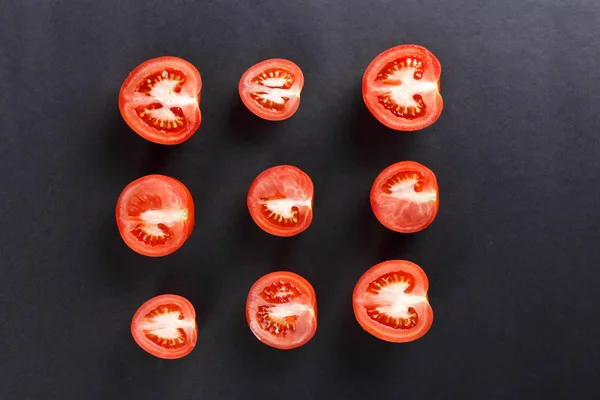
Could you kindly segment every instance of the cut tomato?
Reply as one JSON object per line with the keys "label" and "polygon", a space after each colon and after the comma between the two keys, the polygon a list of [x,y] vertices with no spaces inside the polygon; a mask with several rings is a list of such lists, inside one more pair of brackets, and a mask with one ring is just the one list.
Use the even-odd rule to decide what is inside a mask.
{"label": "cut tomato", "polygon": [[433,323],[433,313],[427,297],[428,285],[428,279],[424,271],[417,265],[411,262],[402,260],[391,260],[376,265],[368,270],[360,279],[355,287],[353,294],[353,304],[355,316],[362,328],[380,339],[391,342],[409,342],[420,338],[427,333]]}
{"label": "cut tomato", "polygon": [[282,59],[270,59],[254,65],[243,74],[239,83],[239,92],[242,101],[251,112],[264,119],[275,121],[287,119],[297,111],[300,101],[300,95],[304,81],[303,73],[298,66],[290,61]]}
{"label": "cut tomato", "polygon": [[246,304],[246,318],[252,332],[260,341],[272,347],[285,350],[296,348],[301,346],[308,342],[316,332],[317,324],[317,311],[315,291],[307,280],[296,274],[289,272],[273,272],[262,277],[252,286],[249,292]]}
{"label": "cut tomato", "polygon": [[194,207],[191,195],[186,187],[176,179],[161,175],[148,175],[131,182],[122,192],[117,202],[116,211],[116,220],[121,235],[126,244],[135,251],[143,255],[156,257],[168,255],[182,246],[192,232],[194,224]]}
{"label": "cut tomato", "polygon": [[311,223],[312,217],[314,188],[310,177],[295,166],[281,165],[264,170],[253,182],[249,190],[247,198],[247,204],[251,215],[256,224],[265,231],[273,235],[286,237],[296,235],[306,230]]}
{"label": "cut tomato", "polygon": [[182,59],[174,57],[161,57],[148,60],[137,67],[131,72],[122,85],[119,97],[119,106],[121,114],[128,125],[138,134],[148,140],[156,143],[169,145],[181,143],[191,137],[197,130],[201,122],[201,114],[199,106],[202,82],[198,70],[190,63]]}
{"label": "cut tomato", "polygon": [[441,71],[441,65],[437,58],[426,48],[416,45],[401,45],[389,49],[378,55],[369,65],[364,73],[362,87],[363,98],[369,110],[378,120],[389,128],[401,131],[413,131],[423,129],[434,123],[439,117],[443,108],[443,101],[439,91],[439,82]]}
{"label": "cut tomato", "polygon": [[175,359],[184,357],[192,351],[197,341],[197,333],[196,316],[194,308],[188,300],[180,296],[169,294],[155,297],[144,303],[137,311],[133,317],[131,325],[132,336],[138,345],[147,352],[157,357],[165,359]]}
{"label": "cut tomato", "polygon": [[386,227],[397,232],[408,233],[420,231],[432,223],[436,216],[439,206],[439,193],[437,181],[433,172],[426,167],[416,162],[410,161],[404,161],[393,164],[382,171],[376,179],[372,187],[370,195],[371,206],[376,217]]}

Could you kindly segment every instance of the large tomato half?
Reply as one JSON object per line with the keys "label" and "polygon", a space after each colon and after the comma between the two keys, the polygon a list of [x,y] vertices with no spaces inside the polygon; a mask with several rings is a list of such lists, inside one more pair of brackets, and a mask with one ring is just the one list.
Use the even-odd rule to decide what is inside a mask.
{"label": "large tomato half", "polygon": [[353,305],[356,318],[360,325],[371,334],[383,340],[391,342],[409,342],[421,338],[430,328],[433,321],[433,313],[427,297],[428,279],[423,270],[417,265],[409,261],[393,260],[380,263],[368,270],[360,279],[355,287],[353,294]]}
{"label": "large tomato half", "polygon": [[196,316],[194,308],[188,300],[180,296],[169,294],[154,297],[143,304],[134,315],[131,324],[131,333],[137,344],[143,349],[154,356],[165,359],[175,359],[183,357],[193,350],[197,341],[197,333]]}
{"label": "large tomato half", "polygon": [[416,45],[400,45],[387,50],[377,56],[369,65],[364,73],[362,87],[363,98],[370,112],[382,123],[390,128],[401,131],[414,131],[428,127],[438,119],[443,109],[443,101],[439,91],[439,82],[441,71],[441,65],[437,58],[426,48]]}
{"label": "large tomato half", "polygon": [[199,106],[202,81],[198,71],[192,64],[182,59],[168,56],[148,60],[137,67],[131,72],[122,85],[119,96],[119,106],[121,114],[128,125],[141,136],[150,141],[161,144],[177,144],[185,141],[195,133],[201,122],[201,114]]}
{"label": "large tomato half", "polygon": [[148,175],[131,182],[122,192],[118,199],[116,209],[116,220],[122,238],[129,247],[140,254],[148,256],[165,256],[175,251],[182,246],[192,232],[194,224],[194,205],[191,195],[186,187],[178,180],[162,175]]}
{"label": "large tomato half", "polygon": [[256,224],[265,231],[276,236],[291,236],[301,233],[311,224],[312,217],[314,190],[313,183],[308,175],[294,166],[280,165],[265,170],[254,180],[249,190],[247,198],[247,204],[251,215]]}
{"label": "large tomato half", "polygon": [[433,172],[426,167],[416,162],[410,161],[403,161],[394,164],[383,170],[375,180],[370,193],[371,206],[376,217],[386,227],[397,232],[408,233],[420,231],[432,223],[436,216],[439,206],[439,191],[437,181]]}
{"label": "large tomato half", "polygon": [[246,305],[246,318],[252,332],[260,341],[272,347],[286,350],[296,348],[303,345],[311,339],[316,332],[317,324],[317,311],[315,291],[307,280],[296,274],[289,272],[273,272],[262,277],[252,286],[249,292]]}
{"label": "large tomato half", "polygon": [[242,101],[251,112],[264,119],[275,121],[287,119],[297,111],[300,103],[300,95],[304,81],[303,73],[298,66],[290,61],[282,59],[269,59],[256,64],[247,70],[242,76],[239,83],[239,92]]}

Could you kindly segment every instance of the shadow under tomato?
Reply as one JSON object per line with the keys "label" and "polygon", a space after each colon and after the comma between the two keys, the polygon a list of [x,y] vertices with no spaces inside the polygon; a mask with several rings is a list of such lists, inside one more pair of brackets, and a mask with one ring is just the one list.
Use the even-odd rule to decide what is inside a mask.
{"label": "shadow under tomato", "polygon": [[394,160],[399,161],[411,158],[416,140],[416,136],[420,132],[408,132],[396,131],[387,127],[378,121],[371,113],[366,106],[361,96],[356,96],[356,90],[353,90],[347,109],[347,114],[355,117],[350,120],[349,131],[349,136],[351,139],[354,150],[362,159],[367,159],[370,163],[377,164],[381,164],[381,170],[388,166],[389,160]]}
{"label": "shadow under tomato", "polygon": [[278,124],[283,121],[270,121],[259,117],[252,113],[244,104],[238,95],[232,102],[229,119],[231,130],[237,138],[247,144],[258,145],[265,142],[271,134],[277,130]]}
{"label": "shadow under tomato", "polygon": [[246,370],[253,375],[258,376],[272,375],[274,378],[283,375],[287,372],[285,366],[289,365],[292,366],[299,355],[305,348],[301,347],[296,349],[288,350],[281,350],[268,346],[257,339],[248,326],[245,315],[242,308],[240,314],[234,317],[235,323],[231,332],[235,349],[240,358],[241,362],[246,366]]}
{"label": "shadow under tomato", "polygon": [[216,286],[217,280],[213,276],[197,274],[193,274],[187,271],[175,267],[166,269],[159,279],[157,287],[156,295],[163,294],[175,294],[183,297],[190,301],[196,312],[196,320],[199,331],[203,329],[205,320],[209,317],[214,310],[215,305],[214,301],[218,287]]}
{"label": "shadow under tomato", "polygon": [[[121,237],[115,219],[114,212],[102,219],[103,223],[98,232],[100,239],[97,247],[99,259],[103,260],[101,273],[110,282],[110,286],[116,288],[123,288],[126,290],[130,290],[144,280],[152,279],[152,275],[147,272],[160,261],[156,258],[146,257],[136,253],[128,247]],[[95,236],[94,239],[95,243],[99,238]]]}
{"label": "shadow under tomato", "polygon": [[107,118],[100,123],[99,134],[105,138],[103,147],[99,149],[100,161],[111,176],[120,177],[127,175],[140,177],[149,174],[156,173],[164,168],[170,158],[174,157],[180,150],[181,145],[162,145],[148,141],[140,136],[129,127],[122,118],[117,104],[108,108]]}

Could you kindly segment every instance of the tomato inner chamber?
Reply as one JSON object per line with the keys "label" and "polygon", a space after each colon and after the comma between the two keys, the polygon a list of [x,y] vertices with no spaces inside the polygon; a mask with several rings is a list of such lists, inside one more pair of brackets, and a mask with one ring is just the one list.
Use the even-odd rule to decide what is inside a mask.
{"label": "tomato inner chamber", "polygon": [[260,199],[261,205],[261,213],[270,223],[282,227],[292,227],[298,224],[299,220],[299,208],[293,200],[289,199],[282,195],[277,195],[272,197]]}
{"label": "tomato inner chamber", "polygon": [[375,79],[379,83],[390,87],[390,92],[379,94],[377,98],[382,107],[397,117],[409,120],[411,120],[423,117],[427,112],[427,107],[420,93],[423,91],[428,91],[433,89],[435,86],[421,81],[424,72],[425,66],[424,62],[418,57],[412,56],[397,59],[386,64],[380,71]]}
{"label": "tomato inner chamber", "polygon": [[416,311],[414,305],[425,301],[424,297],[411,295],[415,285],[414,277],[410,274],[403,271],[394,271],[386,274],[371,282],[367,289],[367,293],[372,297],[372,302],[365,306],[366,313],[373,320],[394,329],[409,329],[417,325],[419,319]]}
{"label": "tomato inner chamber", "polygon": [[136,226],[129,232],[140,241],[153,247],[163,245],[168,241],[174,238],[174,231],[168,226],[166,222],[173,222],[183,217],[185,213],[177,210],[164,210],[163,202],[160,196],[149,193],[137,193],[132,196],[127,205],[127,210],[130,221],[139,221]]}
{"label": "tomato inner chamber", "polygon": [[306,308],[292,301],[303,294],[297,287],[290,283],[281,281],[269,285],[258,294],[264,301],[272,304],[263,305],[259,306],[256,314],[257,320],[262,329],[276,335],[284,335],[291,331],[295,331],[298,318],[298,310]]}
{"label": "tomato inner chamber", "polygon": [[387,194],[391,194],[395,192],[410,190],[411,188],[414,189],[414,192],[422,192],[424,183],[424,179],[423,175],[419,172],[415,171],[405,171],[398,173],[388,179],[382,187],[382,191]]}
{"label": "tomato inner chamber", "polygon": [[185,75],[180,70],[166,68],[144,78],[135,91],[144,94],[155,101],[135,108],[135,114],[149,126],[166,133],[171,133],[181,131],[186,124],[186,120],[181,105],[189,103],[190,99],[180,94],[182,87],[185,82]]}
{"label": "tomato inner chamber", "polygon": [[182,109],[178,107],[174,107],[168,108],[158,103],[154,103],[149,105],[135,108],[136,115],[148,125],[158,130],[170,133],[181,131],[186,123],[186,119]]}
{"label": "tomato inner chamber", "polygon": [[255,76],[251,81],[251,84],[263,86],[265,90],[257,90],[250,93],[250,97],[262,108],[273,111],[282,111],[291,97],[291,93],[288,93],[295,81],[295,76],[291,71],[278,68],[270,68]]}
{"label": "tomato inner chamber", "polygon": [[162,305],[153,310],[145,316],[145,320],[143,330],[145,337],[161,347],[168,349],[178,349],[186,346],[188,341],[185,330],[180,326],[185,323],[183,313],[180,307],[174,304]]}

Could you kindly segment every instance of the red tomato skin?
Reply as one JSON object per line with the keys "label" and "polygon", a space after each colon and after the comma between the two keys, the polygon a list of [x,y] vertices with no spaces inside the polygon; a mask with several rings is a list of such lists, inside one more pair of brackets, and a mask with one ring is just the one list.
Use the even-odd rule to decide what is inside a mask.
{"label": "red tomato skin", "polygon": [[[403,233],[415,233],[423,230],[432,224],[436,217],[439,209],[439,187],[435,175],[430,169],[419,163],[412,161],[402,161],[389,166],[382,171],[375,180],[372,186],[370,194],[370,199],[372,210],[378,221],[387,228],[396,232]],[[430,182],[432,189],[437,193],[431,217],[421,225],[409,227],[404,227],[396,225],[383,217],[377,200],[380,192],[380,188],[385,180],[403,170],[414,170],[423,172],[425,176]]]}
{"label": "red tomato skin", "polygon": [[364,287],[371,281],[388,272],[400,269],[407,271],[418,278],[420,289],[412,293],[426,295],[429,287],[429,282],[426,274],[417,264],[404,260],[389,260],[380,263],[372,267],[363,274],[355,286],[352,297],[355,316],[360,326],[367,332],[373,336],[381,340],[393,343],[408,343],[422,338],[430,329],[433,323],[433,312],[431,307],[427,301],[420,313],[421,321],[419,325],[407,332],[391,332],[383,327],[379,326],[371,320],[367,316],[362,309],[358,299],[364,294]]}
{"label": "red tomato skin", "polygon": [[[277,271],[265,275],[255,282],[249,291],[247,299],[245,312],[248,325],[255,337],[264,344],[279,350],[290,350],[298,348],[304,345],[310,341],[316,333],[318,322],[316,296],[313,287],[306,279],[295,273],[286,271]],[[255,299],[252,295],[268,284],[279,280],[289,282],[293,282],[297,287],[301,287],[308,295],[308,306],[312,308],[314,317],[310,325],[309,330],[304,333],[301,340],[290,343],[271,338],[267,333],[261,331],[260,328],[255,327],[253,314]]]}
{"label": "red tomato skin", "polygon": [[[422,46],[414,44],[406,44],[393,47],[382,52],[373,59],[365,71],[363,76],[362,87],[363,100],[371,113],[380,123],[393,130],[410,132],[424,129],[435,123],[441,115],[443,108],[443,99],[439,93],[439,79],[441,75],[441,65],[439,61],[432,52]],[[428,106],[434,110],[423,118],[417,119],[411,122],[389,115],[387,111],[381,107],[374,97],[370,88],[369,82],[375,77],[383,65],[390,60],[412,54],[416,54],[423,55],[429,63],[432,75],[437,82],[438,87],[438,91],[433,104]]]}
{"label": "red tomato skin", "polygon": [[[200,74],[194,65],[185,60],[178,57],[170,56],[163,56],[147,60],[139,65],[133,70],[129,74],[122,84],[119,94],[119,107],[122,117],[130,128],[140,136],[147,140],[158,144],[167,145],[174,145],[182,143],[189,139],[198,129],[202,120],[201,112],[199,107],[200,103],[202,84],[202,80]],[[136,80],[142,79],[144,75],[159,69],[159,67],[180,69],[187,74],[187,78],[193,86],[193,93],[197,98],[197,105],[194,109],[191,116],[188,116],[188,125],[184,133],[171,138],[163,134],[157,133],[136,115],[128,105],[128,98],[137,85]]]}
{"label": "red tomato skin", "polygon": [[186,317],[196,320],[196,315],[195,310],[192,304],[185,298],[181,296],[172,294],[162,294],[154,297],[142,304],[133,316],[130,328],[134,340],[143,350],[156,357],[169,360],[183,358],[193,351],[197,343],[197,325],[195,328],[192,335],[188,335],[189,345],[176,351],[169,351],[156,345],[148,340],[137,327],[140,322],[143,321],[145,315],[151,310],[163,304],[175,303],[181,305]]}
{"label": "red tomato skin", "polygon": [[[304,84],[304,77],[302,71],[298,65],[286,59],[275,58],[262,61],[254,65],[244,72],[238,84],[238,90],[243,104],[255,115],[263,119],[271,121],[280,121],[285,120],[293,116],[299,108],[300,102],[300,94]],[[298,92],[298,97],[290,99],[284,112],[269,112],[261,108],[251,99],[250,94],[246,89],[250,79],[261,71],[273,67],[285,68],[293,72],[296,77],[296,81],[292,87]]]}
{"label": "red tomato skin", "polygon": [[[139,254],[150,257],[161,257],[169,255],[181,248],[193,231],[195,223],[195,214],[194,203],[191,194],[185,185],[180,181],[174,178],[168,176],[156,174],[151,174],[139,178],[133,181],[124,188],[117,201],[115,214],[118,229],[122,238],[129,248]],[[124,197],[129,190],[139,184],[150,179],[156,179],[167,182],[171,185],[178,187],[181,192],[184,193],[185,200],[184,201],[187,207],[187,218],[185,222],[185,228],[183,234],[183,239],[176,246],[167,248],[163,251],[149,251],[140,246],[128,236],[125,223],[123,222],[121,206],[123,202],[128,200]]]}

